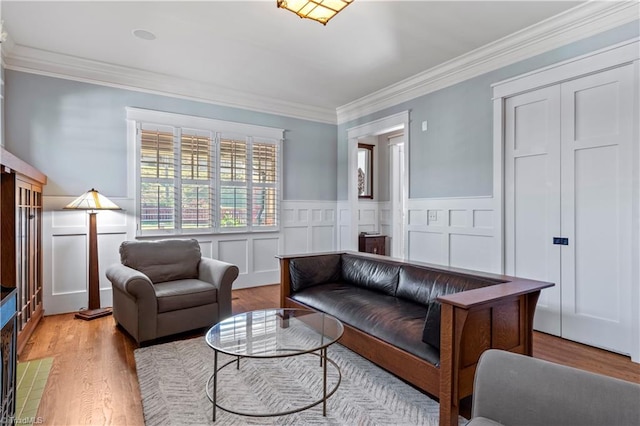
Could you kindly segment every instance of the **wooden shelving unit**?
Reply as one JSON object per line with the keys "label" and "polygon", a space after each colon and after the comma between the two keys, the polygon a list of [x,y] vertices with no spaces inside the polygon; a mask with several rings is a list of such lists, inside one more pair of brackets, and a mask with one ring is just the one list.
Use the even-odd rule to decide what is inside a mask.
{"label": "wooden shelving unit", "polygon": [[0,147],[0,218],[1,222],[0,233],[0,279],[4,288],[17,288],[17,353],[21,352],[43,315],[42,261],[42,189],[47,180],[46,175]]}

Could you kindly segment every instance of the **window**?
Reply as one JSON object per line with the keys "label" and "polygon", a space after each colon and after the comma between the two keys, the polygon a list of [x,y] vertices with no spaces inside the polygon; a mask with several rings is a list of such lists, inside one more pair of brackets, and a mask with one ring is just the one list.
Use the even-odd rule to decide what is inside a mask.
{"label": "window", "polygon": [[280,192],[280,140],[283,130],[137,109],[128,109],[128,118],[135,122],[136,134],[138,197],[138,235],[148,235],[228,232],[250,232],[264,230],[277,230]]}

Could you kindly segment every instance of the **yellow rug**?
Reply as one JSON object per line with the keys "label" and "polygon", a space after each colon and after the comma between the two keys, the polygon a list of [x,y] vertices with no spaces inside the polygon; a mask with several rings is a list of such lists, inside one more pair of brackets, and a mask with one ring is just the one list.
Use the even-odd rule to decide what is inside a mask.
{"label": "yellow rug", "polygon": [[17,375],[16,379],[17,387],[16,410],[15,418],[17,424],[24,425],[42,424],[42,420],[36,417],[40,401],[46,385],[53,361],[53,358],[44,358],[25,362],[19,362],[17,366]]}

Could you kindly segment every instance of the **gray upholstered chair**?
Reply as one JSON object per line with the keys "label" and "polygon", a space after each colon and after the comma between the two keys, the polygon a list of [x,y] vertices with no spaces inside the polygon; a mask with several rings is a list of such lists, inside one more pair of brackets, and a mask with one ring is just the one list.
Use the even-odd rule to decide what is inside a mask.
{"label": "gray upholstered chair", "polygon": [[139,343],[182,332],[210,326],[231,315],[231,287],[239,272],[237,266],[217,260],[201,257],[200,246],[196,240],[174,239],[157,241],[124,241],[120,247],[121,263],[112,265],[106,271],[107,278],[111,281],[113,293],[113,315],[116,321]]}
{"label": "gray upholstered chair", "polygon": [[572,425],[601,426],[605,425],[628,426],[640,424],[640,385],[529,357],[499,350],[488,350],[482,354],[476,370],[470,426],[493,426],[500,425],[537,426]]}

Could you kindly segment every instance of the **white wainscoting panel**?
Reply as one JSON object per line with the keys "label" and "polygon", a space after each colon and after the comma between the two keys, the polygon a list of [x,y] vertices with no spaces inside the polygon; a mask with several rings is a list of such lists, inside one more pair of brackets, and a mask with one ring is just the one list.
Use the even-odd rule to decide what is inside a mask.
{"label": "white wainscoting panel", "polygon": [[447,264],[448,257],[445,254],[445,234],[441,232],[432,232],[409,230],[408,234],[409,246],[410,250],[408,258],[409,260],[436,264]]}
{"label": "white wainscoting panel", "polygon": [[[60,197],[44,196],[43,201],[43,300],[45,315],[72,312],[88,306],[88,214],[83,211],[71,211],[61,210],[75,197]],[[101,306],[112,306],[112,294],[110,282],[106,279],[105,270],[111,263],[119,261],[119,245],[135,232],[135,222],[128,213],[134,210],[132,200],[112,198],[115,203],[122,207],[123,211],[102,211],[97,214],[97,222],[100,288]]]}
{"label": "white wainscoting panel", "polygon": [[493,228],[494,220],[493,216],[494,212],[493,210],[473,210],[473,227],[476,228],[489,228],[487,229]]}
{"label": "white wainscoting panel", "polygon": [[279,264],[275,256],[278,254],[279,238],[277,237],[264,237],[266,238],[253,237],[253,271],[256,273],[271,273],[279,271]]}
{"label": "white wainscoting panel", "polygon": [[492,236],[483,235],[457,234],[451,233],[449,236],[449,262],[450,266],[474,270],[491,271],[496,272],[496,266],[493,262],[492,255]]}
{"label": "white wainscoting panel", "polygon": [[350,203],[345,200],[341,201],[338,201],[336,208],[338,212],[337,248],[339,250],[348,250],[357,249],[357,244],[351,240],[351,214]]}
{"label": "white wainscoting panel", "polygon": [[350,241],[351,237],[351,231],[350,233],[351,225],[340,225],[339,230],[339,241],[338,250],[348,250],[353,248],[353,243]]}
{"label": "white wainscoting panel", "polygon": [[378,229],[381,234],[387,236],[386,241],[386,247],[385,247],[387,255],[392,254],[393,223],[392,210],[392,206],[391,202],[379,202],[379,216]]}
{"label": "white wainscoting panel", "polygon": [[473,198],[427,199],[408,199],[408,249],[407,258],[411,260],[496,273],[500,273],[502,253],[498,230],[492,224],[500,222],[494,217],[500,213],[495,211],[493,197]]}
{"label": "white wainscoting panel", "polygon": [[76,293],[84,293],[86,290],[86,284],[88,272],[88,268],[87,235],[60,235],[52,240],[53,249],[52,254],[54,267],[52,271],[51,293],[54,295],[66,295]]}
{"label": "white wainscoting panel", "polygon": [[335,201],[282,201],[281,210],[288,213],[283,218],[281,226],[284,237],[284,244],[280,253],[284,254],[305,253],[336,250],[338,237],[336,225],[336,217],[349,218],[348,211],[341,211],[337,215],[337,205]]}
{"label": "white wainscoting panel", "polygon": [[198,240],[200,247],[202,257],[217,258],[213,253],[217,252],[214,248],[214,241],[208,240],[198,239]]}
{"label": "white wainscoting panel", "polygon": [[[389,203],[387,202],[360,200],[358,204],[358,232],[376,232],[383,233],[382,226],[384,225],[391,226],[391,215]],[[384,211],[385,219],[383,222],[382,215]]]}
{"label": "white wainscoting panel", "polygon": [[335,226],[331,225],[327,225],[325,226],[313,226],[312,229],[312,240],[311,240],[313,252],[319,252],[330,251],[335,250]]}
{"label": "white wainscoting panel", "polygon": [[468,210],[449,210],[449,227],[468,227],[469,220],[468,219],[472,212]]}
{"label": "white wainscoting panel", "polygon": [[285,245],[283,253],[305,253],[308,249],[308,230],[306,226],[288,226],[283,228],[284,240]]}
{"label": "white wainscoting panel", "polygon": [[234,236],[234,239],[225,239],[217,241],[217,259],[226,262],[234,264],[238,267],[240,276],[248,274],[249,257],[248,246],[248,239],[242,235],[242,237]]}
{"label": "white wainscoting panel", "polygon": [[[337,250],[336,219],[338,215],[336,202],[312,201],[284,201],[281,208],[282,220],[280,232],[273,232],[246,234],[186,235],[180,238],[196,238],[200,244],[202,255],[223,260],[238,265],[241,274],[234,283],[234,289],[279,283],[279,264],[275,255],[282,253],[293,253]],[[43,285],[45,314],[49,315],[76,311],[87,306],[88,300],[87,288],[88,274],[88,215],[84,212],[62,210],[74,197],[45,196],[43,218]],[[130,198],[109,197],[121,207],[122,211],[106,211],[98,213],[98,242],[101,306],[112,306],[112,295],[111,284],[106,277],[105,270],[110,264],[120,262],[119,247],[123,241],[136,239],[135,199]]]}

